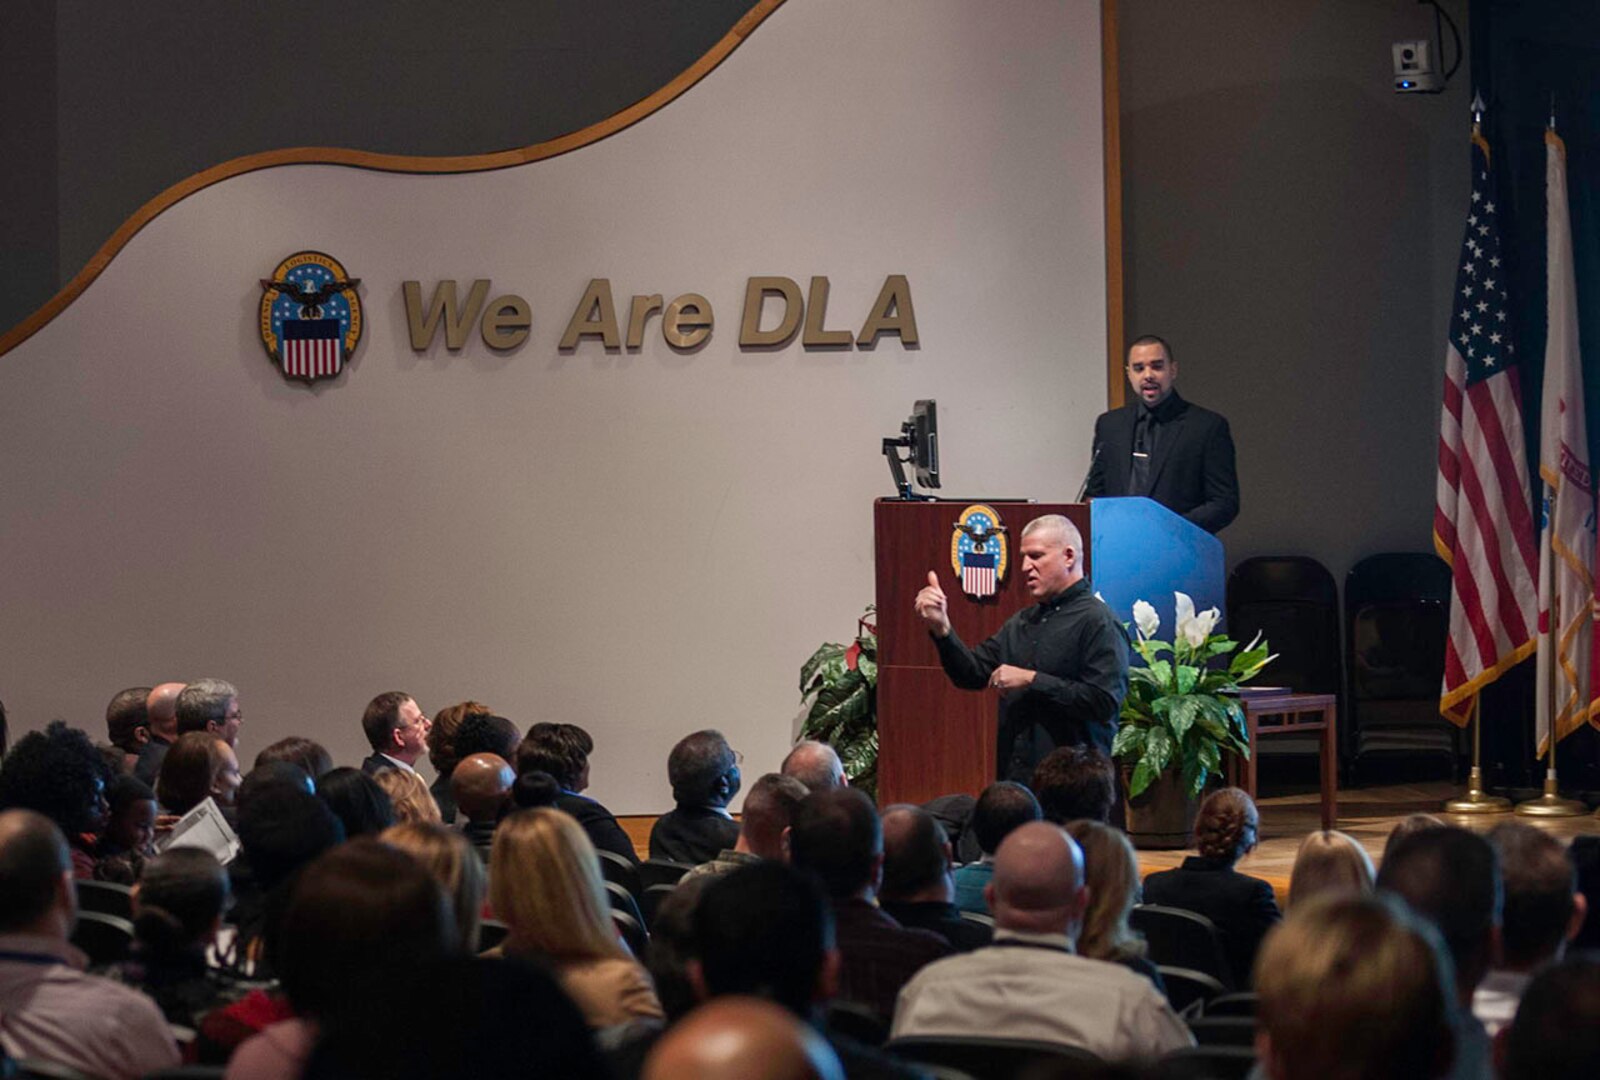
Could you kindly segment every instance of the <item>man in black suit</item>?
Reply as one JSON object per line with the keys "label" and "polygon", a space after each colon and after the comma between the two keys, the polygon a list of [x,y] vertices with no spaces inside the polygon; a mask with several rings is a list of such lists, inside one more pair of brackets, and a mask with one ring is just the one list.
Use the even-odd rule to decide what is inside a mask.
{"label": "man in black suit", "polygon": [[726,808],[741,787],[740,758],[718,730],[702,730],[685,737],[674,746],[668,758],[668,773],[676,808],[659,818],[649,835],[650,858],[697,865],[714,859],[721,851],[734,847],[741,830]]}
{"label": "man in black suit", "polygon": [[370,775],[388,767],[414,772],[414,763],[427,751],[426,739],[432,723],[408,693],[392,691],[378,695],[367,706],[362,719],[363,731],[373,751],[362,763],[362,771]]}
{"label": "man in black suit", "polygon": [[1093,458],[1085,488],[1085,496],[1148,496],[1215,535],[1235,519],[1240,508],[1234,446],[1226,418],[1185,401],[1174,389],[1178,370],[1169,345],[1157,335],[1136,338],[1129,350],[1126,370],[1135,401],[1099,416],[1095,425]]}

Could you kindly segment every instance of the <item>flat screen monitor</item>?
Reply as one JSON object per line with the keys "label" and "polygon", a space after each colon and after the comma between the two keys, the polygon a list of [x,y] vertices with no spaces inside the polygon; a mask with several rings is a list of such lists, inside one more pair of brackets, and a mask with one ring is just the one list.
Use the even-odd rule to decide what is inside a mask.
{"label": "flat screen monitor", "polygon": [[916,483],[927,490],[940,488],[936,402],[932,398],[915,401],[912,414],[902,429],[909,439],[910,452],[909,463],[913,466]]}

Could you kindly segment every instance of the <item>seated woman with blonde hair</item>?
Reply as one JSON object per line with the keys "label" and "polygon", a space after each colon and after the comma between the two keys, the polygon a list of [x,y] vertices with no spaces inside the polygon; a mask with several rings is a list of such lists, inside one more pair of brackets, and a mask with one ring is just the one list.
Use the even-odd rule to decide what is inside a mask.
{"label": "seated woman with blonde hair", "polygon": [[1213,792],[1201,805],[1193,830],[1198,855],[1187,857],[1178,868],[1150,874],[1143,883],[1146,902],[1192,911],[1208,918],[1217,926],[1235,983],[1241,988],[1249,988],[1256,955],[1266,934],[1282,917],[1270,883],[1237,871],[1236,864],[1258,845],[1259,815],[1253,800],[1242,789],[1230,787]]}
{"label": "seated woman with blonde hair", "polygon": [[393,807],[393,815],[396,824],[412,822],[442,823],[441,811],[428,787],[417,773],[409,770],[393,769],[383,769],[374,774],[373,779],[390,797]]}
{"label": "seated woman with blonde hair", "polygon": [[1298,850],[1290,877],[1288,906],[1291,910],[1316,897],[1344,895],[1367,895],[1373,893],[1375,873],[1370,857],[1357,841],[1344,832],[1333,830],[1319,830],[1306,836]]}
{"label": "seated woman with blonde hair", "polygon": [[1064,827],[1083,851],[1085,880],[1089,890],[1089,903],[1076,944],[1076,953],[1087,958],[1120,964],[1146,977],[1165,995],[1166,987],[1156,966],[1146,956],[1146,942],[1129,924],[1129,914],[1140,896],[1139,868],[1133,847],[1123,832],[1097,821],[1079,819]]}
{"label": "seated woman with blonde hair", "polygon": [[490,858],[490,896],[493,913],[510,928],[503,945],[490,953],[531,959],[548,967],[593,1028],[609,1027],[640,1018],[662,1018],[663,1011],[647,972],[634,958],[616,932],[593,844],[578,823],[566,813],[548,808],[520,810],[503,819],[495,833]]}
{"label": "seated woman with blonde hair", "polygon": [[463,834],[436,821],[411,820],[399,823],[385,830],[379,837],[382,842],[412,855],[424,866],[450,897],[463,952],[477,952],[484,894],[486,889],[485,871],[481,859]]}

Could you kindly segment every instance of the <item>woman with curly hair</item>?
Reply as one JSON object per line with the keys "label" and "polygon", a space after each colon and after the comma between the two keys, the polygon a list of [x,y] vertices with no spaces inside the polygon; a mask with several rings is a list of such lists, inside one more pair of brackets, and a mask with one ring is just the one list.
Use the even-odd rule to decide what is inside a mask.
{"label": "woman with curly hair", "polygon": [[105,760],[84,731],[68,727],[62,720],[52,721],[44,732],[32,732],[19,739],[6,756],[0,771],[0,809],[29,808],[51,819],[69,840],[75,877],[89,879],[93,877],[98,833],[104,828],[109,810],[105,794],[109,773]]}
{"label": "woman with curly hair", "polygon": [[1282,917],[1271,884],[1238,872],[1235,864],[1258,846],[1259,816],[1253,800],[1242,789],[1229,787],[1214,792],[1202,803],[1193,832],[1198,854],[1189,857],[1176,869],[1154,873],[1144,879],[1145,902],[1190,910],[1208,917],[1218,928],[1235,983],[1242,990],[1251,985],[1256,954],[1265,935]]}
{"label": "woman with curly hair", "polygon": [[593,1028],[607,1027],[639,1018],[661,1018],[664,1013],[649,976],[617,936],[593,844],[575,820],[561,811],[544,808],[518,811],[502,821],[494,836],[489,873],[491,905],[496,917],[509,926],[503,946],[490,952],[528,959],[549,968]]}
{"label": "woman with curly hair", "polygon": [[1079,819],[1064,826],[1082,850],[1085,867],[1085,882],[1089,890],[1089,902],[1076,944],[1078,954],[1087,958],[1120,964],[1148,978],[1165,995],[1166,987],[1156,966],[1146,957],[1146,941],[1129,926],[1129,914],[1140,896],[1139,868],[1133,847],[1123,832],[1097,821]]}

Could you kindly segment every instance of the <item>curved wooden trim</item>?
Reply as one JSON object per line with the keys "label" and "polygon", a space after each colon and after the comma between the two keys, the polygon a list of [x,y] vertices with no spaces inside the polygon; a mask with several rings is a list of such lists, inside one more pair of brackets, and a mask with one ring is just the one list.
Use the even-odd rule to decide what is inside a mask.
{"label": "curved wooden trim", "polygon": [[1102,84],[1107,320],[1107,408],[1114,409],[1124,405],[1127,384],[1123,374],[1123,345],[1125,333],[1122,192],[1120,137],[1120,84],[1117,0],[1102,0]]}
{"label": "curved wooden trim", "polygon": [[273,150],[231,159],[174,184],[144,204],[122,224],[69,282],[45,304],[0,337],[0,357],[34,335],[76,300],[142,228],[179,201],[209,186],[252,171],[291,164],[328,164],[391,172],[435,174],[487,171],[516,166],[561,155],[618,133],[664,107],[710,73],[784,1],[758,0],[712,48],[668,83],[636,103],[586,128],[526,147],[478,155],[427,157],[384,154],[334,147],[302,147]]}

